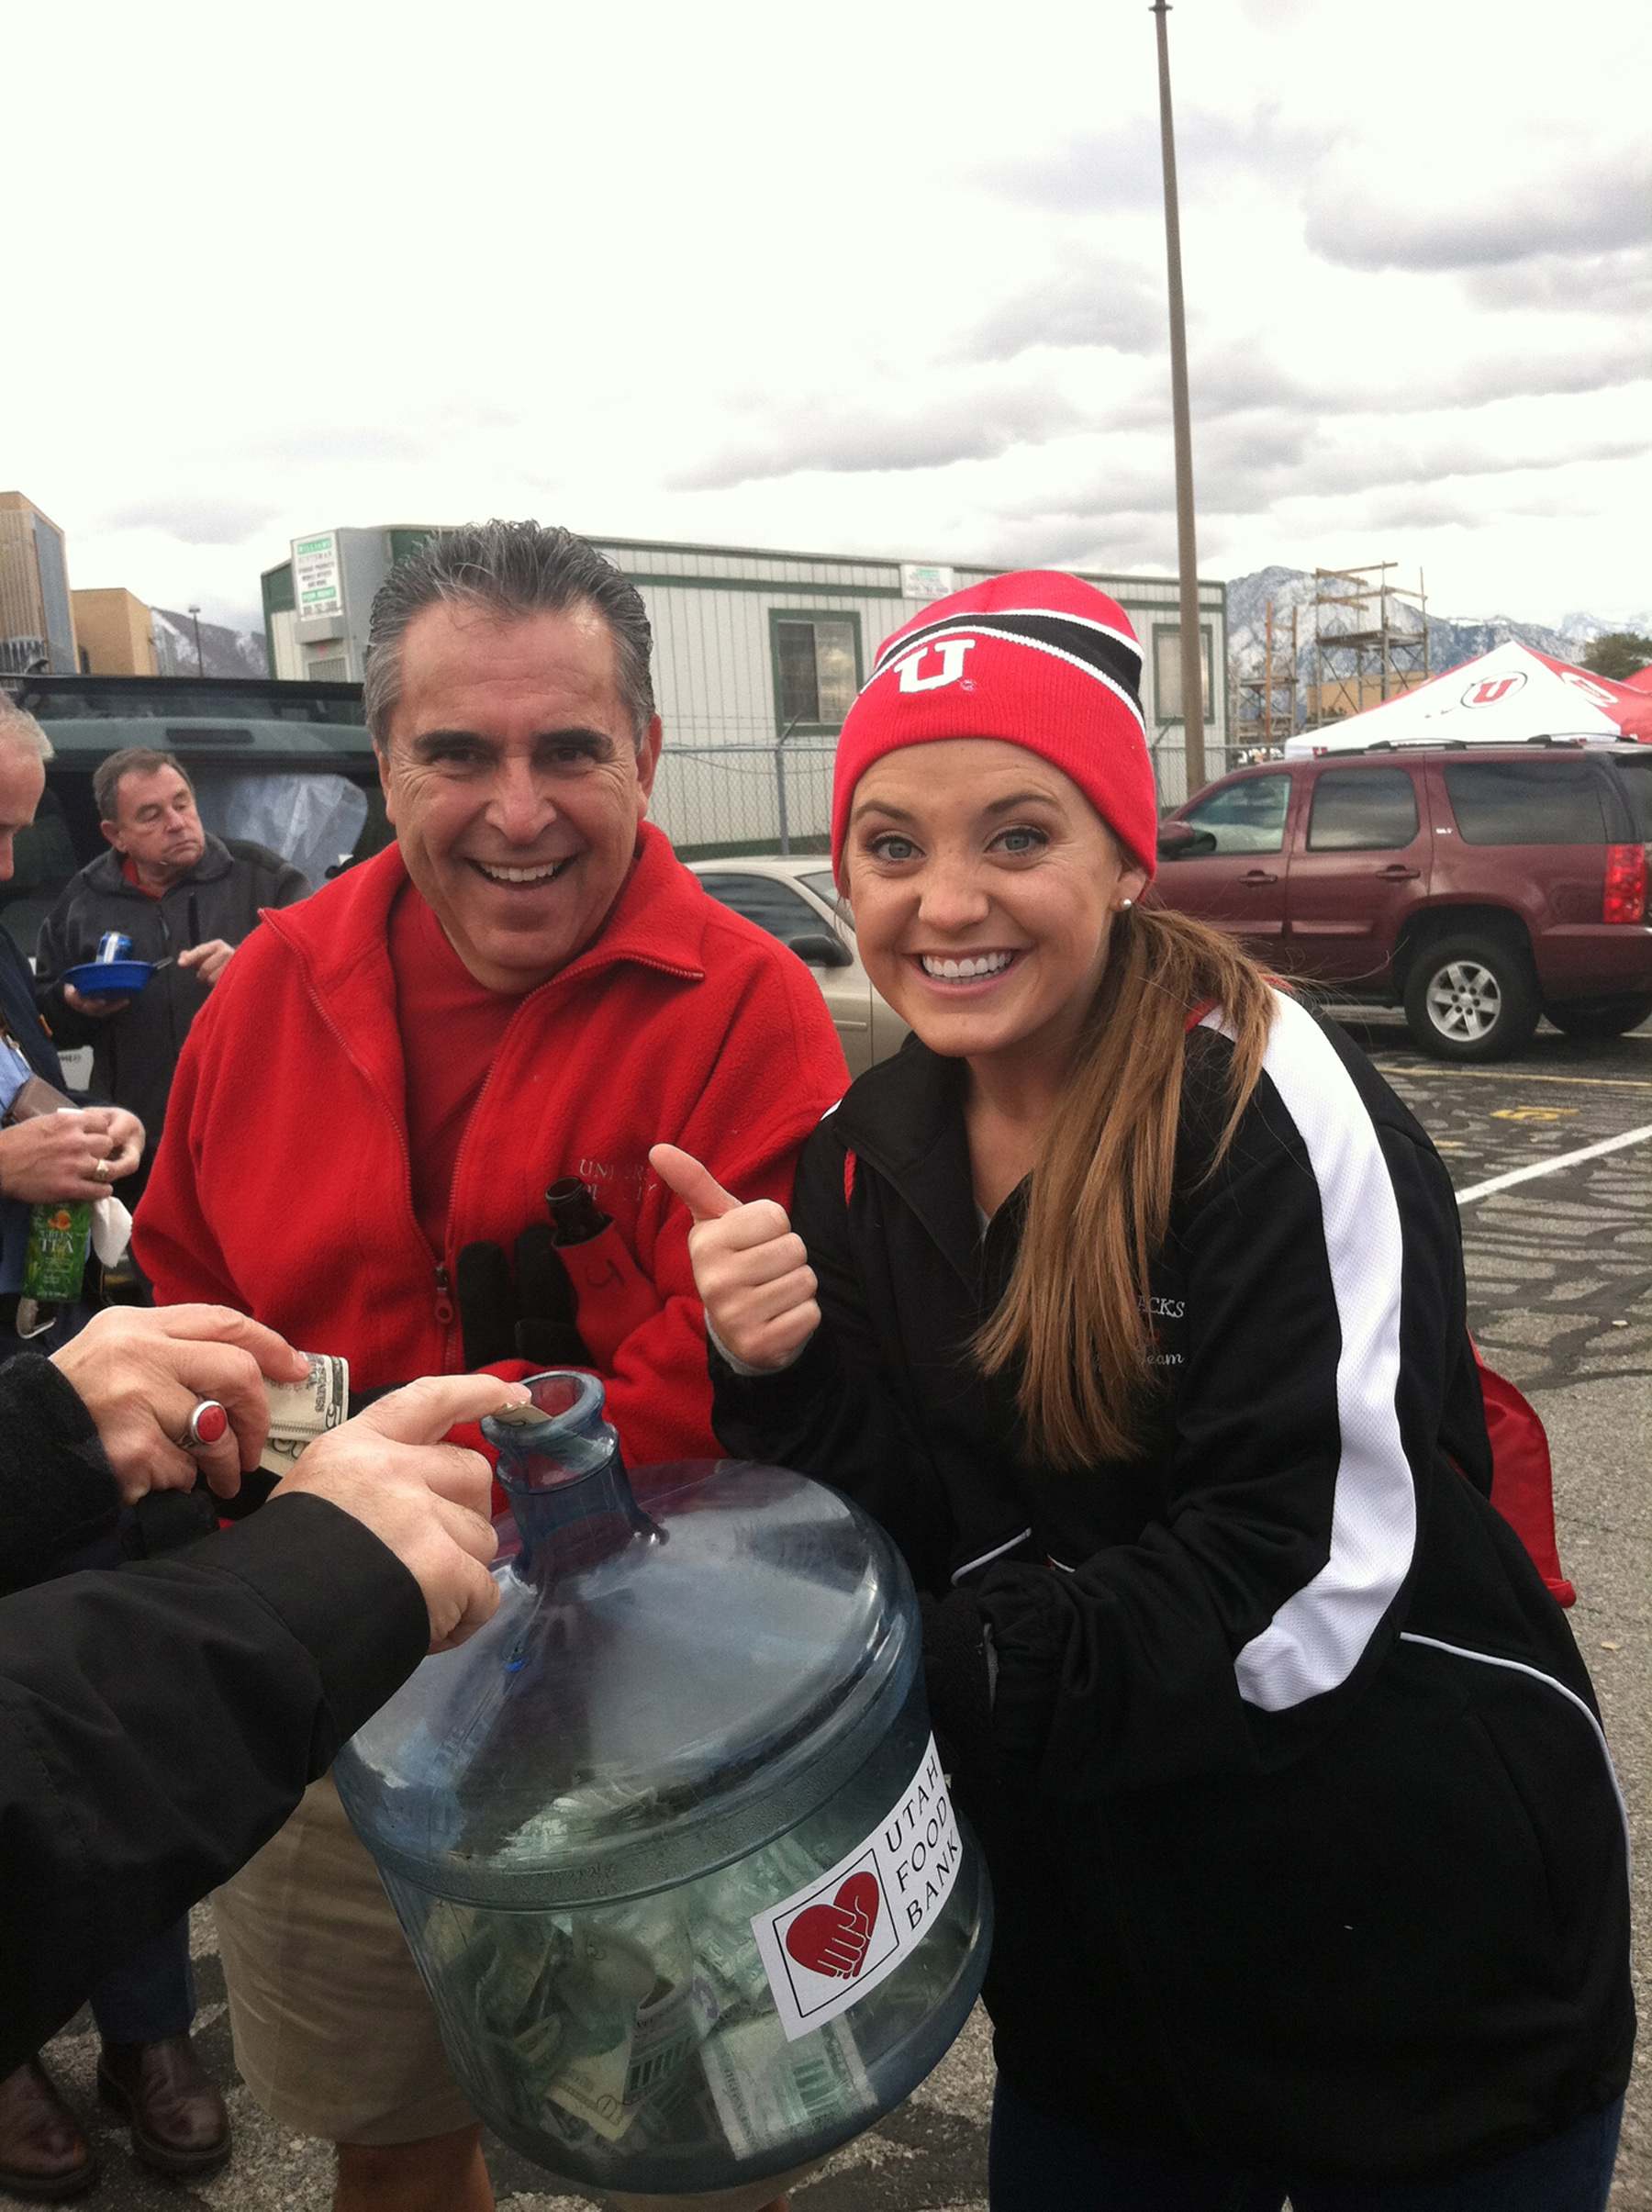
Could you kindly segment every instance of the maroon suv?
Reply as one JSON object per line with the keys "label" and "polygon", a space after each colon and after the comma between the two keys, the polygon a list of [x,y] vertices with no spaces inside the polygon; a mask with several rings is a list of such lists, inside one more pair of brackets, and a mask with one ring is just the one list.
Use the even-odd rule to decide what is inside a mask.
{"label": "maroon suv", "polygon": [[1552,741],[1537,745],[1349,753],[1244,768],[1208,788],[1161,822],[1155,899],[1238,934],[1274,969],[1355,1002],[1401,1004],[1418,1044],[1441,1057],[1483,1061],[1521,1049],[1544,1013],[1570,1034],[1599,1037],[1624,1033],[1652,1014],[1652,928],[1649,924],[1647,845],[1652,839],[1652,744],[1574,745]]}

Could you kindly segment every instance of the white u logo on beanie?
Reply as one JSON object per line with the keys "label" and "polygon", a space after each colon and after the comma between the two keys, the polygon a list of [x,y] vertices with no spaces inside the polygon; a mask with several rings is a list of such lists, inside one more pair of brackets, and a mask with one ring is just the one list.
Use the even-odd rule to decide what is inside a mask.
{"label": "white u logo on beanie", "polygon": [[[899,690],[905,695],[939,688],[958,681],[963,674],[966,655],[977,641],[973,637],[945,639],[932,646],[925,645],[895,665],[899,672]],[[927,675],[920,673],[921,663],[932,650],[938,654],[942,664],[938,672]]]}

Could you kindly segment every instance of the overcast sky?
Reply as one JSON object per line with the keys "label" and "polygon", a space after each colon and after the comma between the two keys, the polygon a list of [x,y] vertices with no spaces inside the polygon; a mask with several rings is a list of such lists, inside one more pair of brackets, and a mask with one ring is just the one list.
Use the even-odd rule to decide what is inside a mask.
{"label": "overcast sky", "polygon": [[[1153,18],[1141,0],[831,6],[332,0],[303,6],[4,1],[6,300],[0,348],[0,488],[22,488],[68,531],[72,580],[254,623],[260,575],[298,533],[329,525],[530,514],[604,533],[932,559],[1173,570],[1176,552]],[[1566,8],[1530,0],[1179,0],[1171,16],[1202,575],[1395,559],[1445,613],[1623,617],[1648,606],[1651,10],[1640,0]]]}

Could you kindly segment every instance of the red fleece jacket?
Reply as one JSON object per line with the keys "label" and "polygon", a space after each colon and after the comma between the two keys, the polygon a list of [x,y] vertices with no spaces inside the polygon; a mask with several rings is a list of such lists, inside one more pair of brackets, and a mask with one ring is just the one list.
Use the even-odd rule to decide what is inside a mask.
{"label": "red fleece jacket", "polygon": [[139,1214],[134,1247],[161,1302],[215,1301],[246,1312],[304,1348],[346,1355],[360,1389],[462,1369],[461,1336],[449,1290],[458,1249],[478,1238],[509,1248],[524,1225],[545,1217],[546,1185],[568,1174],[586,1179],[658,1296],[661,1309],[622,1338],[605,1369],[609,1412],[631,1464],[715,1454],[703,1320],[687,1253],[688,1213],[647,1167],[648,1146],[667,1140],[697,1155],[729,1190],[788,1202],[798,1146],[847,1085],[842,1050],[820,992],[800,960],[708,896],[656,829],[643,825],[638,865],[595,944],[521,1001],[465,1132],[452,1186],[446,1252],[436,1256],[418,1224],[411,1198],[402,1052],[386,944],[389,909],[407,875],[394,845],[296,907],[265,913],[196,1019],[178,1066],[162,1144]]}

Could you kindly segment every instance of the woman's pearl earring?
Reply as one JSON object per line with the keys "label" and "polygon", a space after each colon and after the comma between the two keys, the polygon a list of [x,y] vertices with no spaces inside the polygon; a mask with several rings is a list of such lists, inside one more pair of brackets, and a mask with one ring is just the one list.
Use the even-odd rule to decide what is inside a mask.
{"label": "woman's pearl earring", "polygon": [[1133,907],[1133,901],[1128,898],[1124,898],[1120,902],[1116,911],[1122,912],[1128,910]]}

